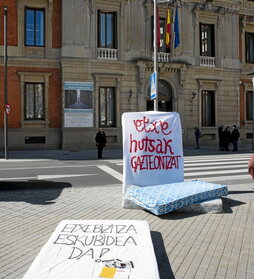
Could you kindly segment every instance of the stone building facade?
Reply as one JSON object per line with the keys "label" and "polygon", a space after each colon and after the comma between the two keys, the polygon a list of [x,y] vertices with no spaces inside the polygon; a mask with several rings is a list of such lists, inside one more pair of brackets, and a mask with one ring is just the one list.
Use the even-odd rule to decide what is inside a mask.
{"label": "stone building facade", "polygon": [[[23,0],[11,1],[5,0],[0,3],[0,18],[3,18],[3,5],[7,6],[9,11],[8,54],[8,90],[11,109],[9,116],[9,144],[11,149],[39,149],[44,148],[81,149],[94,147],[94,138],[99,126],[105,129],[110,147],[120,147],[122,142],[121,129],[121,115],[125,112],[150,110],[153,106],[149,96],[150,76],[153,72],[153,0],[74,0]],[[252,101],[253,89],[251,79],[254,74],[254,1],[246,0],[169,0],[159,1],[160,36],[158,54],[159,92],[159,110],[168,111],[177,111],[181,117],[184,145],[194,145],[194,127],[199,126],[203,134],[202,145],[218,145],[217,129],[220,124],[227,126],[238,125],[241,135],[241,143],[250,145],[252,136]],[[171,27],[171,36],[170,47],[166,47],[165,36],[168,11],[170,15]],[[180,45],[174,49],[176,6],[178,11],[179,35]],[[39,113],[27,99],[31,96],[43,105],[43,113]],[[3,59],[0,63],[0,101],[3,105]],[[3,23],[1,19],[0,24],[0,54],[3,58]],[[38,20],[38,26],[44,27],[42,35],[31,23],[31,13],[33,19]],[[3,132],[3,113],[0,113],[0,137]]]}

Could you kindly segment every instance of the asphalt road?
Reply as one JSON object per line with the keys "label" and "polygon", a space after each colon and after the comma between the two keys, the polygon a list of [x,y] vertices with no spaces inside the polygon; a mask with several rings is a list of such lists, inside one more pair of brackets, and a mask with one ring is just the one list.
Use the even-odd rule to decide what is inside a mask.
{"label": "asphalt road", "polygon": [[[77,158],[60,160],[43,158],[45,159],[30,158],[26,159],[18,158],[20,159],[0,160],[0,188],[3,190],[27,189],[41,187],[83,187],[113,185],[119,185],[122,181],[123,162],[121,158],[111,158],[102,160],[88,159],[89,160]],[[247,172],[247,163],[251,153],[234,153],[229,154],[221,153],[223,154],[192,156],[185,156],[185,161],[184,165],[185,173],[185,180],[200,179],[210,182],[229,185],[232,189],[236,185],[241,184],[243,188],[252,189],[253,182]]]}

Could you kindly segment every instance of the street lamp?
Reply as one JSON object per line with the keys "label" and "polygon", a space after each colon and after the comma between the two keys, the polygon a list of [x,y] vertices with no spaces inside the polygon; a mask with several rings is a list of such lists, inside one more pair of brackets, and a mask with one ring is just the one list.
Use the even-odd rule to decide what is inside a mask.
{"label": "street lamp", "polygon": [[8,159],[8,112],[7,107],[9,107],[8,102],[8,97],[7,78],[7,58],[8,60],[7,49],[8,43],[7,38],[7,34],[8,14],[8,10],[6,6],[4,8],[4,134],[5,154],[5,159]]}

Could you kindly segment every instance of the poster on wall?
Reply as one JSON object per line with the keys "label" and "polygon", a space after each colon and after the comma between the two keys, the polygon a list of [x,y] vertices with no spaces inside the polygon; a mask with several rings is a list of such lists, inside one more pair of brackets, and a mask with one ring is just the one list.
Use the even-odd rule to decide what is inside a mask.
{"label": "poster on wall", "polygon": [[23,279],[116,279],[136,279],[140,278],[159,279],[159,275],[158,268],[151,237],[149,226],[146,221],[132,220],[63,220],[57,227],[32,264]]}
{"label": "poster on wall", "polygon": [[64,94],[65,98],[64,119],[64,127],[93,127],[93,82],[64,82]]}
{"label": "poster on wall", "polygon": [[151,111],[149,112],[136,112],[124,113],[122,116],[123,138],[123,193],[125,193],[129,185],[144,186],[149,186],[172,183],[175,182],[182,182],[184,179],[184,166],[182,142],[182,132],[180,118],[179,114],[176,112],[165,112]]}

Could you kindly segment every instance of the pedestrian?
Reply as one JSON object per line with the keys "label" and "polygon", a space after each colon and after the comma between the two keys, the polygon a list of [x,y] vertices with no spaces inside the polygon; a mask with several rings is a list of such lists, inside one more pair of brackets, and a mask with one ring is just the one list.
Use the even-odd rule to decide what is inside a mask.
{"label": "pedestrian", "polygon": [[248,165],[248,171],[250,175],[251,175],[253,180],[254,180],[254,153],[249,160]]}
{"label": "pedestrian", "polygon": [[223,143],[223,125],[222,124],[218,127],[218,131],[219,145],[219,150],[222,151],[224,150]]}
{"label": "pedestrian", "polygon": [[239,131],[236,127],[236,125],[233,125],[233,129],[231,133],[231,141],[233,145],[233,150],[231,151],[236,151],[237,153],[238,149],[238,142],[240,135]]}
{"label": "pedestrian", "polygon": [[98,159],[102,159],[102,155],[103,149],[106,145],[107,141],[106,139],[106,135],[102,128],[101,127],[96,135],[95,139],[97,148],[98,150]]}
{"label": "pedestrian", "polygon": [[200,139],[202,136],[202,134],[199,128],[197,127],[195,127],[195,133],[196,145],[196,149],[199,149],[200,148],[199,143]]}
{"label": "pedestrian", "polygon": [[223,148],[225,151],[229,151],[229,146],[231,139],[231,133],[228,125],[225,130],[224,130],[222,135],[223,139]]}

